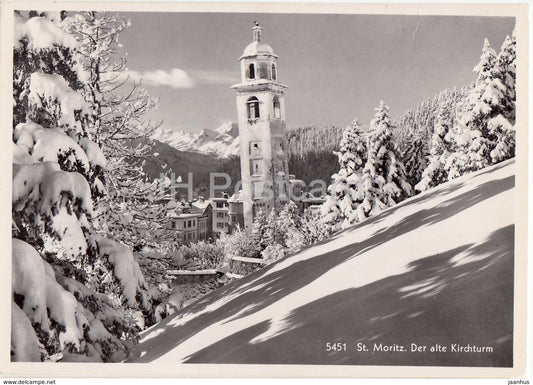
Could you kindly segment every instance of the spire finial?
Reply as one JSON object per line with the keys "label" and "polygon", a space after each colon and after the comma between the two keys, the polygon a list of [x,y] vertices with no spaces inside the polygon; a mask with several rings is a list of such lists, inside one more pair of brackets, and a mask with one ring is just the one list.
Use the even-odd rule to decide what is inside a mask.
{"label": "spire finial", "polygon": [[253,37],[253,41],[256,42],[261,42],[261,32],[262,28],[259,23],[258,21],[254,21],[254,26],[252,27]]}

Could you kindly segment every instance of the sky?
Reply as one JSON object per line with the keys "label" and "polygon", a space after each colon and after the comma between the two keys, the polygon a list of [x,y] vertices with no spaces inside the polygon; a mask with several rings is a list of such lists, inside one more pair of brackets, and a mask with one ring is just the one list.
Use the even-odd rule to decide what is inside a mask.
{"label": "sky", "polygon": [[465,85],[476,79],[472,70],[479,60],[484,39],[488,38],[493,48],[498,52],[507,34],[513,31],[515,18],[500,17],[362,15],[207,13],[129,13],[122,14],[131,21],[131,26],[119,36],[127,56],[127,69],[144,78],[143,83],[152,96],[159,98],[159,109],[148,116],[153,120],[163,120],[164,127],[195,132],[205,128],[214,129],[229,121],[237,121],[235,92],[229,87],[241,80],[238,60],[244,49],[252,40],[251,26],[256,19],[262,26],[263,41],[271,46],[278,56],[278,80],[289,87],[286,93],[286,123],[289,128],[311,125],[335,125],[343,127],[356,118],[363,124],[368,124],[381,100],[390,105],[392,117],[447,88]]}

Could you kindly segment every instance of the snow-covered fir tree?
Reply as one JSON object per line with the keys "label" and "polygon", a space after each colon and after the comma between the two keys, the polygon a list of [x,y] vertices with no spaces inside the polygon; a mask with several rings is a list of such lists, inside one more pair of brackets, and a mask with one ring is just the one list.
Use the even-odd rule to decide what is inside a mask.
{"label": "snow-covered fir tree", "polygon": [[269,215],[263,209],[259,209],[255,216],[252,224],[250,236],[256,243],[260,251],[262,250],[267,246],[272,243],[271,235],[273,235],[269,231]]}
{"label": "snow-covered fir tree", "polygon": [[454,111],[452,111],[452,104],[441,106],[438,114],[433,132],[429,158],[427,166],[424,171],[420,181],[415,185],[415,189],[419,191],[424,191],[447,181],[447,172],[445,168],[446,160],[453,150],[454,143],[452,138],[453,118]]}
{"label": "snow-covered fir tree", "polygon": [[93,224],[94,208],[103,193],[104,179],[101,175],[107,166],[105,155],[89,134],[89,117],[92,106],[83,99],[82,88],[86,74],[76,57],[79,46],[77,40],[63,29],[64,15],[52,19],[41,14],[28,18],[17,15],[15,20],[13,153],[12,242],[12,329],[11,356],[14,361],[55,360],[76,360],[109,361],[122,359],[127,345],[137,339],[137,334],[151,319],[152,295],[129,248],[107,237],[95,233]]}
{"label": "snow-covered fir tree", "polygon": [[340,150],[336,152],[340,169],[336,174],[332,175],[332,183],[328,188],[328,195],[321,209],[325,222],[335,227],[339,222],[343,228],[358,220],[357,211],[357,206],[362,202],[362,196],[360,190],[360,182],[362,174],[362,169],[365,163],[367,155],[367,149],[365,143],[365,139],[361,131],[358,121],[356,119],[348,125],[343,133],[340,145]]}
{"label": "snow-covered fir tree", "polygon": [[490,46],[486,38],[479,64],[473,68],[477,75],[475,86],[468,96],[462,118],[459,122],[454,137],[457,147],[456,152],[449,157],[446,166],[449,171],[449,179],[453,179],[465,173],[475,171],[514,156],[515,146],[515,132],[513,124],[506,117],[507,87],[504,80],[508,78],[502,67],[498,66],[498,59],[495,52]]}
{"label": "snow-covered fir tree", "polygon": [[280,242],[283,247],[287,248],[288,252],[292,252],[300,249],[302,240],[300,229],[302,225],[301,216],[299,209],[293,201],[291,201],[285,204],[277,217],[278,233],[280,236]]}
{"label": "snow-covered fir tree", "polygon": [[452,88],[446,89],[420,103],[414,108],[409,109],[399,116],[393,119],[393,138],[401,152],[405,153],[408,146],[410,145],[412,137],[416,137],[420,138],[424,141],[426,148],[430,149],[435,126],[439,111],[443,108],[448,108],[454,112],[463,101],[470,90],[472,86],[464,86],[460,88]]}
{"label": "snow-covered fir tree", "polygon": [[362,220],[367,217],[376,215],[384,209],[392,206],[412,195],[412,188],[407,179],[404,167],[400,159],[400,153],[392,138],[391,123],[389,116],[389,107],[381,101],[380,106],[376,108],[376,114],[370,125],[370,134],[368,142],[368,154],[359,185],[359,191],[361,195],[361,203],[357,207],[357,220]]}
{"label": "snow-covered fir tree", "polygon": [[239,227],[230,234],[225,233],[221,233],[220,237],[217,241],[217,245],[223,250],[225,262],[230,264],[232,258],[235,257],[258,258],[261,250],[256,238],[250,235],[247,231]]}
{"label": "snow-covered fir tree", "polygon": [[510,123],[514,125],[516,118],[516,109],[515,105],[516,101],[516,36],[514,30],[510,36],[507,36],[502,45],[501,50],[497,58],[497,66],[502,75],[502,79],[505,86],[505,90],[504,109],[503,113]]}
{"label": "snow-covered fir tree", "polygon": [[504,90],[504,95],[502,103],[501,114],[506,120],[503,120],[497,117],[488,123],[491,134],[495,136],[496,147],[491,151],[491,158],[493,163],[507,159],[515,155],[516,139],[515,127],[516,115],[516,39],[514,30],[511,36],[507,36],[502,46],[497,58],[497,70],[505,87]]}
{"label": "snow-covered fir tree", "polygon": [[327,238],[331,234],[327,230],[322,216],[308,211],[301,213],[298,207],[294,202],[290,201],[282,207],[279,213],[272,209],[267,216],[263,210],[259,210],[254,220],[251,231],[245,242],[240,230],[232,234],[222,236],[216,243],[232,255],[245,256],[257,258],[262,258],[262,264],[267,265],[281,258],[302,248]]}
{"label": "snow-covered fir tree", "polygon": [[415,136],[411,136],[409,143],[405,150],[402,154],[401,159],[405,167],[407,181],[412,186],[416,185],[422,178],[423,173],[427,166],[427,153],[426,142],[424,138]]}

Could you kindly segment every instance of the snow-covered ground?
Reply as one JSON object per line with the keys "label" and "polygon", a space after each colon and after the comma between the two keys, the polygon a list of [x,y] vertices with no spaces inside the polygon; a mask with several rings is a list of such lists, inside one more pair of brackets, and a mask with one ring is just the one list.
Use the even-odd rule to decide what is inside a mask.
{"label": "snow-covered ground", "polygon": [[[442,185],[408,200],[326,241],[281,260],[262,270],[213,292],[187,307],[179,314],[166,319],[144,332],[130,358],[131,362],[206,363],[237,363],[401,365],[512,366],[514,234],[514,159]],[[490,348],[492,352],[456,352],[450,351],[466,345]],[[327,351],[327,343],[342,343],[340,351]],[[412,344],[426,347],[426,351],[411,352]],[[379,345],[392,347],[392,351],[379,350]],[[404,347],[408,350],[401,353],[395,345]]]}

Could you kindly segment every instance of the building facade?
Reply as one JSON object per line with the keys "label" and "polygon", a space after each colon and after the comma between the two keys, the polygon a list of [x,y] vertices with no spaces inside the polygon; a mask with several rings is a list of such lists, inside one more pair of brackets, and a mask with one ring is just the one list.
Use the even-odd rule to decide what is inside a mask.
{"label": "building facade", "polygon": [[244,220],[243,203],[241,195],[241,190],[231,196],[228,200],[228,208],[229,222],[230,232],[234,231],[237,227],[244,228]]}
{"label": "building facade", "polygon": [[212,237],[211,220],[212,222],[212,212],[210,203],[200,198],[199,200],[191,203],[179,202],[173,210],[169,211],[167,215],[169,228],[175,232],[177,241],[182,244],[185,244],[208,240]]}
{"label": "building facade", "polygon": [[176,235],[176,240],[180,243],[190,243],[198,241],[198,224],[199,214],[195,213],[181,212],[183,213],[175,212],[169,215],[169,219],[170,229],[174,230]]}
{"label": "building facade", "polygon": [[289,196],[288,146],[287,133],[285,122],[285,112],[284,93],[288,87],[278,82],[277,56],[269,45],[262,42],[262,29],[256,22],[252,29],[253,41],[245,49],[243,55],[239,58],[241,71],[241,82],[232,86],[237,94],[236,98],[239,130],[243,212],[245,227],[249,228],[256,213],[261,209],[268,212],[273,208],[277,210],[284,204],[288,202]]}
{"label": "building facade", "polygon": [[192,211],[199,214],[198,218],[197,233],[197,237],[198,241],[204,241],[208,240],[212,238],[212,208],[210,202],[206,200],[201,196],[199,199],[191,204],[192,208]]}
{"label": "building facade", "polygon": [[228,194],[224,193],[222,197],[216,198],[211,198],[210,201],[212,213],[212,232],[214,237],[220,237],[221,233],[229,233],[229,213]]}

